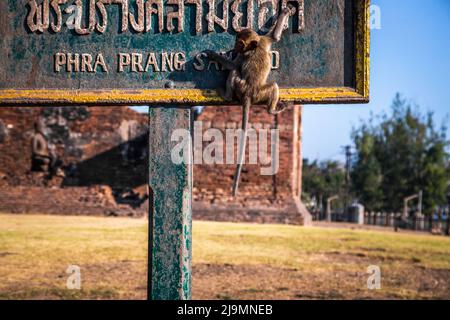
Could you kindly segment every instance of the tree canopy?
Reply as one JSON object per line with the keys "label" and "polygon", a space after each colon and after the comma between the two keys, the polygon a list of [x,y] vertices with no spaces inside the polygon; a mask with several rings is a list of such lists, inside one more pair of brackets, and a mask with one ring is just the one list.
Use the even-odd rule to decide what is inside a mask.
{"label": "tree canopy", "polygon": [[352,170],[352,191],[359,200],[363,204],[370,210],[397,211],[401,210],[404,198],[423,190],[423,205],[426,212],[431,212],[436,206],[445,204],[448,182],[450,178],[448,149],[449,143],[446,136],[446,129],[445,124],[437,130],[433,118],[433,113],[422,114],[418,108],[397,94],[392,104],[390,114],[383,113],[379,116],[372,116],[367,122],[362,122],[358,128],[353,129],[352,136],[356,150],[356,155]]}
{"label": "tree canopy", "polygon": [[[397,94],[394,99],[389,113],[384,112],[379,115],[371,115],[368,121],[363,121],[353,130],[351,135],[354,145],[354,155],[351,167],[351,196],[371,211],[398,212],[402,210],[404,198],[423,191],[423,208],[425,213],[433,211],[435,207],[447,204],[448,187],[450,179],[449,151],[449,142],[446,135],[447,128],[443,125],[438,128],[433,120],[433,113],[422,114],[419,108]],[[345,183],[345,170],[343,165],[335,161],[325,161],[321,162],[304,160],[303,181],[303,196],[305,203],[313,199],[324,205],[327,197],[338,195],[343,196],[346,188]]]}
{"label": "tree canopy", "polygon": [[340,202],[343,198],[343,195],[345,191],[345,171],[342,164],[336,161],[326,161],[320,162],[316,161],[310,162],[306,159],[304,159],[303,166],[303,200],[309,207],[313,206],[315,210],[320,206],[324,207],[327,198],[337,195],[340,196]]}

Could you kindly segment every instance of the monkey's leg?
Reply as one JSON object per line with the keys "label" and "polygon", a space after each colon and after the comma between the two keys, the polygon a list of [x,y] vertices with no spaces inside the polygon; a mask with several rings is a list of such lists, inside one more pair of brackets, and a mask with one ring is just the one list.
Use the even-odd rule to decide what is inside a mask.
{"label": "monkey's leg", "polygon": [[234,77],[233,82],[235,96],[236,95],[239,99],[243,104],[243,102],[247,92],[249,92],[249,87],[246,80],[242,79],[239,73],[238,73],[236,77]]}
{"label": "monkey's leg", "polygon": [[227,101],[232,101],[234,97],[235,89],[235,81],[240,78],[240,76],[238,70],[234,69],[235,70],[231,70],[226,83],[225,90],[224,90],[220,87],[219,92],[223,99]]}
{"label": "monkey's leg", "polygon": [[267,110],[269,114],[275,115],[280,113],[285,110],[286,104],[279,102],[279,86],[275,83],[271,83],[263,86],[259,90],[257,99],[258,103],[267,103]]}
{"label": "monkey's leg", "polygon": [[267,103],[267,110],[269,114],[275,115],[281,113],[290,105],[279,101],[279,86],[275,83],[271,83],[263,86],[260,90],[257,99],[259,103]]}
{"label": "monkey's leg", "polygon": [[247,97],[244,100],[243,107],[242,130],[243,131],[242,136],[242,140],[240,141],[238,155],[238,160],[235,174],[233,184],[233,196],[236,197],[238,190],[242,168],[245,158],[246,145],[247,139],[249,115],[251,104],[251,99]]}

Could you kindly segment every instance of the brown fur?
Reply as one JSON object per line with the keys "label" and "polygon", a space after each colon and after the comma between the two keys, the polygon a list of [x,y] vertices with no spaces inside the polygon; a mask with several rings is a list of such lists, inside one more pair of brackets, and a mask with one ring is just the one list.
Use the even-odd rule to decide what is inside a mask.
{"label": "brown fur", "polygon": [[250,29],[243,30],[237,34],[234,51],[237,53],[237,59],[230,61],[218,54],[211,51],[205,52],[209,57],[221,63],[230,71],[225,88],[225,92],[221,91],[221,94],[225,100],[230,101],[236,98],[243,104],[243,118],[242,123],[243,137],[240,144],[238,158],[238,163],[233,185],[233,196],[237,195],[238,186],[245,155],[249,110],[252,104],[267,104],[267,111],[271,114],[277,114],[281,112],[285,109],[286,105],[279,102],[279,89],[277,84],[273,82],[268,84],[267,80],[271,69],[271,57],[270,52],[272,44],[279,41],[288,19],[289,15],[294,14],[292,6],[282,10],[275,24],[267,36],[260,36],[254,31]]}

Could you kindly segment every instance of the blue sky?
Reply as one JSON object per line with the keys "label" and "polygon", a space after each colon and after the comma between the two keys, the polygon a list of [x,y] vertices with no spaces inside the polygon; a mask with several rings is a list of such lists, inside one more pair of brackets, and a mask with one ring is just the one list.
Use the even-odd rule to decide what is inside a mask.
{"label": "blue sky", "polygon": [[367,105],[304,106],[303,117],[303,156],[312,159],[329,159],[344,160],[341,146],[351,143],[350,135],[352,127],[358,124],[360,119],[368,119],[371,112],[376,113],[389,109],[393,98],[397,92],[417,103],[422,111],[435,111],[435,121],[440,125],[450,113],[450,0],[372,0],[372,4],[378,5],[381,10],[381,30],[372,30],[371,45],[371,102]]}
{"label": "blue sky", "polygon": [[350,135],[352,128],[357,125],[361,119],[369,119],[371,111],[376,114],[384,110],[388,111],[392,100],[397,92],[419,105],[423,112],[434,111],[437,124],[441,124],[450,113],[450,0],[372,0],[372,4],[380,6],[381,12],[381,30],[372,30],[371,45],[371,102],[367,105],[338,105],[320,106],[314,105],[304,106],[303,117],[303,156],[312,159],[331,159],[340,160],[344,159],[341,146],[351,143]]}

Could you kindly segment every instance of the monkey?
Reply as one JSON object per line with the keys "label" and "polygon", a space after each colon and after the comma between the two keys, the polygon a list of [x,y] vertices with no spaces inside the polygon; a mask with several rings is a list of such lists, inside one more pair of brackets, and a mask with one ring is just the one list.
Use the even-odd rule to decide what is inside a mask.
{"label": "monkey", "polygon": [[272,82],[268,83],[267,81],[271,68],[271,56],[270,52],[272,44],[280,41],[283,31],[287,28],[289,16],[294,14],[296,9],[292,6],[288,6],[282,10],[275,23],[266,35],[261,36],[251,29],[245,29],[239,32],[236,37],[234,51],[237,57],[232,60],[228,59],[221,55],[213,51],[209,50],[204,51],[208,58],[219,62],[229,73],[224,90],[220,88],[219,93],[225,101],[232,101],[236,99],[243,105],[242,129],[243,133],[239,148],[237,165],[233,183],[233,196],[236,198],[245,155],[248,125],[250,108],[252,104],[267,104],[267,110],[269,114],[275,115],[280,113],[286,109],[287,105],[279,100],[279,88],[276,82]]}

